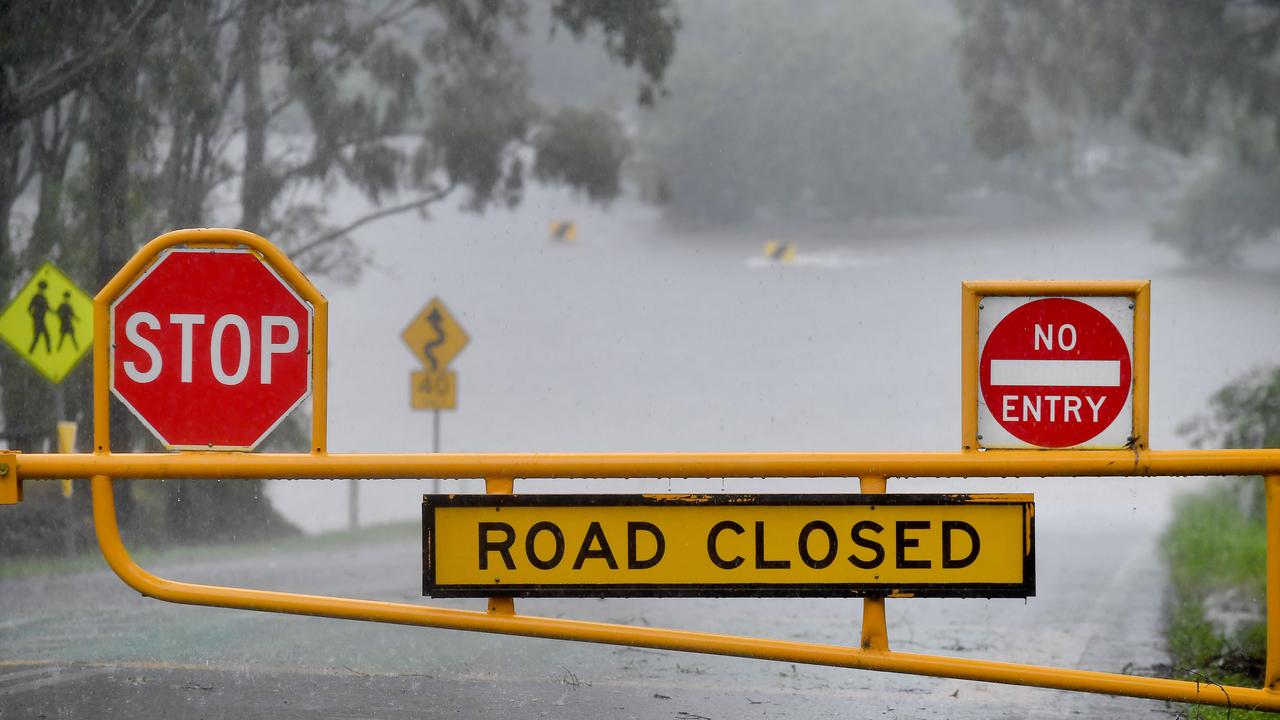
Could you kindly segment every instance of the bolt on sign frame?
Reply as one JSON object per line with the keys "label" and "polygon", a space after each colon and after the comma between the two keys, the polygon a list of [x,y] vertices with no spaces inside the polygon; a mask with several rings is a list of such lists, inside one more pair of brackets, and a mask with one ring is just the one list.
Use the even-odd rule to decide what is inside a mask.
{"label": "bolt on sign frame", "polygon": [[[91,478],[96,535],[106,561],[125,583],[146,596],[177,603],[632,646],[1110,694],[1280,712],[1280,470],[1280,449],[1151,451],[1142,443],[1129,450],[1064,451],[1008,450],[997,452],[904,452],[599,454],[328,454],[326,446],[327,404],[327,301],[276,247],[257,235],[238,230],[202,229],[170,232],[148,243],[95,298],[94,399],[94,453],[28,454],[0,451],[0,504],[20,501],[21,479]],[[1176,476],[1185,475],[1262,475],[1266,477],[1268,560],[1267,587],[1267,657],[1263,689],[1101,672],[891,651],[881,598],[865,598],[860,644],[853,647],[523,615],[516,612],[512,597],[491,597],[486,611],[478,611],[188,583],[158,577],[134,563],[118,534],[112,479],[379,478],[484,478],[488,494],[512,494],[516,479],[563,478],[595,479],[634,478],[858,477],[862,493],[884,494],[888,478],[969,477]],[[114,454],[109,448],[108,399],[108,308],[125,287],[165,249],[176,245],[243,246],[253,249],[313,305],[315,322],[312,445],[309,453],[277,454],[189,451],[166,454]]]}

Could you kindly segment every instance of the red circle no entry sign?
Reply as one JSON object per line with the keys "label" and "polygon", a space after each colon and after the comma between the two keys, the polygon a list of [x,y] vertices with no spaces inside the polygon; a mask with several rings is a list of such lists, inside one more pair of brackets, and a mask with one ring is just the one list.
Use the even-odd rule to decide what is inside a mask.
{"label": "red circle no entry sign", "polygon": [[1123,410],[1132,388],[1131,350],[1115,322],[1101,311],[1081,299],[1061,297],[1035,298],[1013,309],[995,325],[982,348],[979,366],[980,396],[997,424],[1015,438],[1029,445],[1048,448],[1064,448],[1088,443],[1111,425]]}

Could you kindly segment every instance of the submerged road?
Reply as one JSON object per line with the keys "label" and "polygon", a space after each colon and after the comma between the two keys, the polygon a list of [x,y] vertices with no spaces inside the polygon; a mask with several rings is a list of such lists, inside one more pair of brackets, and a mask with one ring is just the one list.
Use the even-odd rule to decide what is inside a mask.
{"label": "submerged road", "polygon": [[[1165,717],[1173,709],[1161,702],[681,653],[170,605],[139,596],[104,569],[94,572],[0,580],[0,718],[487,718],[754,718],[758,717],[965,718]],[[1123,522],[1083,534],[1056,524],[1051,511],[1038,536],[1038,594],[1029,600],[896,600],[888,606],[890,643],[897,650],[1148,674],[1165,658],[1157,641],[1164,571],[1152,562],[1151,529]],[[258,547],[244,557],[158,562],[151,569],[176,579],[476,608],[484,601],[432,601],[420,597],[420,548],[411,526],[393,537],[354,545],[283,551]],[[518,601],[519,612],[837,644],[857,644],[861,602],[849,600],[699,598]]]}

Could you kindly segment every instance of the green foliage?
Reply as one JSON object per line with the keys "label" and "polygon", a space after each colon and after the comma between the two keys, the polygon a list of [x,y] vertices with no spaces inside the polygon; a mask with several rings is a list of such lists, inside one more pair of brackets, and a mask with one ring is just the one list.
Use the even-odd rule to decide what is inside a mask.
{"label": "green foliage", "polygon": [[1179,426],[1179,432],[1190,438],[1196,447],[1211,446],[1238,448],[1280,447],[1280,367],[1258,369],[1234,380],[1221,388],[1210,398],[1208,411]]}
{"label": "green foliage", "polygon": [[1185,154],[1215,131],[1214,120],[1237,108],[1251,115],[1274,118],[1280,102],[1269,89],[1280,71],[1273,61],[1280,35],[1280,8],[1258,4],[1247,7],[1221,0],[1163,6],[1137,0],[1119,0],[1098,5],[1061,0],[1027,3],[1014,0],[955,0],[964,26],[960,47],[963,84],[972,101],[977,135],[989,138],[989,150],[1000,153],[1022,150],[1034,137],[1030,132],[1003,136],[982,126],[1031,126],[1031,100],[1039,100],[1063,115],[1123,119],[1147,140]]}
{"label": "green foliage", "polygon": [[[1190,439],[1195,447],[1212,446],[1232,448],[1280,447],[1280,368],[1265,368],[1253,371],[1223,386],[1210,398],[1207,411],[1182,424],[1178,432]],[[1255,522],[1262,522],[1265,508],[1264,487],[1260,477],[1241,480],[1237,492],[1242,500],[1244,512]]]}
{"label": "green foliage", "polygon": [[670,97],[652,113],[642,118],[644,161],[656,182],[670,186],[670,213],[680,219],[709,222],[739,222],[757,215],[843,219],[860,215],[914,212],[935,207],[940,190],[962,169],[968,157],[959,90],[947,72],[954,19],[946,7],[879,1],[866,3],[820,3],[800,13],[779,5],[699,4],[689,8],[683,31],[686,42],[669,75]]}
{"label": "green foliage", "polygon": [[1183,671],[1209,667],[1213,665],[1222,654],[1225,642],[1221,634],[1205,616],[1202,602],[1191,599],[1182,599],[1172,604],[1166,631],[1170,657],[1174,660],[1174,666]]}
{"label": "green foliage", "polygon": [[[669,215],[676,220],[705,224],[730,224],[773,219],[841,222],[856,218],[928,215],[952,211],[948,200],[962,192],[994,188],[1054,206],[1077,195],[1070,175],[1083,146],[1065,131],[1034,156],[995,164],[973,153],[967,131],[964,96],[955,73],[954,37],[961,27],[949,5],[874,0],[854,3],[826,2],[807,4],[803,13],[778,4],[706,3],[690,5],[684,18],[681,50],[666,77],[670,93],[656,109],[641,115],[636,167],[650,196],[663,200]],[[1011,125],[997,129],[1002,137],[1018,130]]]}
{"label": "green foliage", "polygon": [[528,96],[528,80],[523,67],[499,55],[482,61],[465,59],[453,73],[438,75],[433,90],[434,106],[441,109],[434,114],[426,136],[450,183],[464,185],[470,192],[468,206],[475,210],[481,210],[496,197],[510,205],[520,201],[518,186],[502,182],[507,175],[517,173],[518,157],[512,150],[528,135],[537,108]]}
{"label": "green foliage", "polygon": [[[1215,623],[1208,610],[1209,601],[1225,597],[1254,598],[1260,604],[1264,603],[1266,578],[1266,521],[1241,509],[1238,493],[1229,484],[1204,493],[1180,498],[1175,509],[1175,518],[1163,539],[1162,550],[1170,568],[1171,594],[1166,622],[1166,634],[1174,675],[1188,680],[1250,686],[1261,685],[1266,655],[1266,626],[1263,620],[1247,621],[1229,630]],[[1255,717],[1253,713],[1236,710],[1232,717]],[[1214,710],[1206,709],[1205,717],[1227,717]]]}
{"label": "green foliage", "polygon": [[1206,494],[1180,497],[1175,508],[1175,519],[1166,534],[1163,547],[1171,566],[1171,583],[1190,600],[1203,600],[1207,593],[1224,588],[1239,587],[1252,596],[1262,593],[1265,588],[1266,551],[1265,522],[1262,518],[1245,516],[1241,511],[1241,504],[1233,487],[1224,485]]}
{"label": "green foliage", "polygon": [[[177,226],[236,225],[264,234],[281,246],[304,271],[354,278],[365,256],[350,238],[352,229],[399,211],[423,210],[459,191],[472,210],[521,201],[526,163],[532,158],[540,178],[568,185],[601,202],[616,195],[624,143],[614,121],[577,110],[545,111],[530,95],[524,58],[512,50],[532,10],[524,0],[385,0],[355,4],[332,0],[194,0],[178,3],[148,0],[53,4],[24,0],[5,5],[0,22],[0,302],[8,299],[22,274],[51,258],[93,293],[144,240]],[[600,42],[609,58],[639,69],[641,101],[659,93],[680,24],[669,0],[639,0],[625,3],[561,0],[537,10],[575,37]],[[281,525],[266,505],[246,512],[261,490],[255,481],[220,489],[216,484],[179,481],[163,485],[160,520],[188,539]],[[9,445],[36,450],[53,429],[52,392],[5,349],[0,349],[0,408]],[[120,406],[112,406],[112,447],[120,452],[155,444]],[[368,214],[355,218],[328,218],[328,196],[343,186],[358,190],[371,204]],[[68,385],[67,413],[88,430],[89,387],[82,380]],[[13,208],[25,191],[35,198],[35,218],[14,217]],[[304,446],[287,425],[271,439],[281,447]],[[119,496],[123,524],[129,529],[130,493]],[[243,522],[219,525],[229,506]],[[223,209],[237,207],[238,219]]]}
{"label": "green foliage", "polygon": [[534,174],[537,179],[546,182],[557,182],[583,190],[592,201],[609,201],[620,194],[620,171],[630,147],[621,127],[615,118],[603,112],[563,108],[549,116],[534,140],[536,155]]}
{"label": "green foliage", "polygon": [[[1215,622],[1211,604],[1252,602],[1254,607],[1265,607],[1267,564],[1267,535],[1264,488],[1261,477],[1239,478],[1200,494],[1178,498],[1174,518],[1162,541],[1162,549],[1170,569],[1171,596],[1166,631],[1175,674],[1193,680],[1256,686],[1261,683],[1266,659],[1266,624],[1263,618],[1245,621],[1230,630]],[[1179,429],[1198,446],[1210,445],[1234,448],[1280,447],[1280,369],[1257,370],[1226,385],[1211,397],[1208,411]],[[1253,717],[1237,710],[1234,716]],[[1210,712],[1207,717],[1226,717]]]}
{"label": "green foliage", "polygon": [[1280,187],[1280,97],[1274,90],[1280,78],[1280,7],[1272,3],[1236,3],[1225,0],[1162,4],[1131,0],[1085,4],[1062,0],[1029,3],[1016,0],[955,0],[964,28],[960,41],[961,77],[970,105],[970,124],[977,148],[995,158],[1021,153],[1045,141],[1045,121],[1121,121],[1149,143],[1185,155],[1201,150],[1223,155],[1222,161],[1190,187],[1172,213],[1154,228],[1157,238],[1178,248],[1192,259],[1218,263],[1230,259],[1248,244],[1276,238],[1280,215],[1271,199]]}
{"label": "green foliage", "polygon": [[1168,214],[1153,225],[1154,238],[1176,248],[1188,258],[1210,264],[1221,265],[1237,259],[1241,251],[1249,246],[1273,240],[1280,229],[1280,204],[1275,203],[1280,194],[1280,165],[1260,167],[1245,165],[1229,155],[1220,160],[1211,170],[1203,173],[1187,188]]}
{"label": "green foliage", "polygon": [[608,0],[557,0],[552,8],[552,19],[568,28],[578,39],[582,39],[590,28],[596,27],[603,33],[606,52],[611,56],[620,60],[628,67],[638,63],[643,71],[637,99],[641,105],[652,105],[656,95],[662,91],[664,74],[675,53],[677,31],[681,28],[681,21],[664,2],[612,2]]}

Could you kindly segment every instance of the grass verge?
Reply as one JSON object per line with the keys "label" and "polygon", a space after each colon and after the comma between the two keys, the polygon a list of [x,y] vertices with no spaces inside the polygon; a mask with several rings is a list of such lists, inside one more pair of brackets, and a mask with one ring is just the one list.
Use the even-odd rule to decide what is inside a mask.
{"label": "grass verge", "polygon": [[[1246,512],[1240,498],[1253,493],[1261,478],[1242,478],[1200,494],[1184,496],[1176,503],[1174,519],[1163,539],[1163,551],[1169,567],[1171,595],[1166,620],[1166,637],[1172,662],[1171,675],[1186,680],[1260,688],[1265,661],[1265,622],[1250,611],[1265,606],[1266,556],[1266,527],[1262,512]],[[1274,714],[1235,708],[1186,706],[1180,716],[1207,720],[1273,718]]]}

